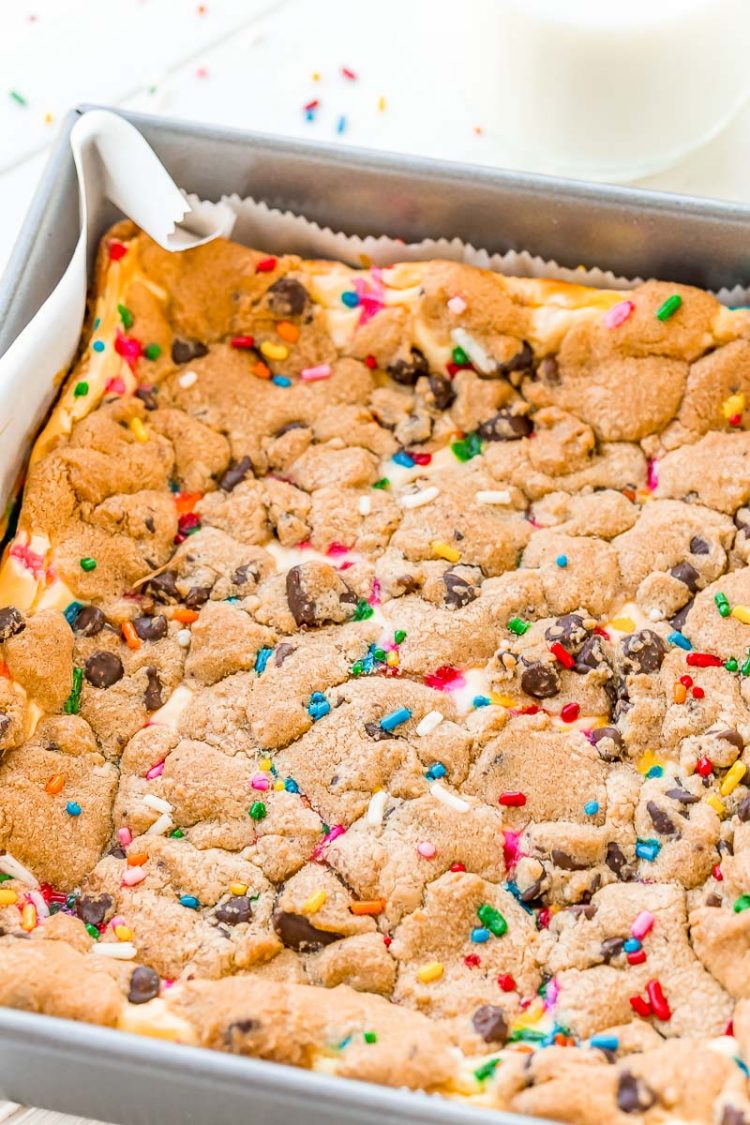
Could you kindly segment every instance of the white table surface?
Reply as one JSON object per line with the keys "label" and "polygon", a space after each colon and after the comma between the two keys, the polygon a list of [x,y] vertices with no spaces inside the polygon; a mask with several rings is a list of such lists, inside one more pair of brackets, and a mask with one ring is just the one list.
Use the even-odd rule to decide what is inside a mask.
{"label": "white table surface", "polygon": [[[0,271],[4,267],[62,116],[74,104],[87,101],[306,138],[503,166],[510,164],[483,93],[482,75],[472,68],[471,34],[481,33],[482,9],[490,0],[277,0],[28,0],[0,4]],[[646,187],[750,202],[750,105],[723,135],[673,168],[638,182]],[[0,1124],[5,1125],[72,1125],[83,1120],[0,1102]],[[315,97],[321,101],[313,121],[307,121],[302,106]],[[462,13],[472,13],[475,19],[458,28]],[[342,66],[355,71],[355,81],[342,75]],[[15,90],[27,103],[20,106],[10,93]],[[340,117],[346,118],[343,134],[336,131]]]}

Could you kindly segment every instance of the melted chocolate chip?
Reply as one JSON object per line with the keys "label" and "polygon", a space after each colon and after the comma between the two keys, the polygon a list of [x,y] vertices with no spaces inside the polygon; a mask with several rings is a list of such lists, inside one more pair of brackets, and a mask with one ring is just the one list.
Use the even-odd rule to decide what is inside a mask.
{"label": "melted chocolate chip", "polygon": [[429,370],[427,361],[423,353],[415,348],[411,348],[411,360],[400,359],[387,367],[387,371],[393,380],[402,385],[413,386],[420,376],[428,374]]}
{"label": "melted chocolate chip", "polygon": [[442,410],[446,410],[451,406],[455,399],[456,395],[452,385],[449,379],[442,375],[437,374],[429,376],[429,384],[437,409]]}
{"label": "melted chocolate chip", "polygon": [[520,902],[529,903],[535,901],[540,897],[542,888],[542,879],[537,879],[536,881],[523,891],[520,895]]}
{"label": "melted chocolate chip", "polygon": [[193,339],[185,339],[175,338],[172,344],[171,353],[173,362],[177,364],[184,364],[201,357],[205,356],[208,352],[208,347],[200,341]]}
{"label": "melted chocolate chip", "polygon": [[451,569],[446,571],[443,575],[443,580],[446,588],[445,603],[449,608],[463,608],[478,597],[477,590],[468,579]]}
{"label": "melted chocolate chip", "polygon": [[595,633],[586,637],[577,655],[574,670],[581,675],[608,663],[602,638]]}
{"label": "melted chocolate chip", "polygon": [[0,643],[4,642],[23,631],[26,626],[23,614],[15,607],[10,606],[0,609]]}
{"label": "melted chocolate chip", "polygon": [[610,842],[607,846],[605,861],[606,865],[619,877],[627,865],[627,859],[618,844],[614,842]]}
{"label": "melted chocolate chip", "polygon": [[234,585],[241,586],[246,585],[250,580],[257,581],[259,573],[254,563],[247,563],[237,568],[231,576],[231,580]]}
{"label": "melted chocolate chip", "polygon": [[87,925],[100,926],[104,921],[107,914],[113,907],[113,899],[107,893],[96,897],[90,896],[81,896],[76,900],[75,907],[77,917]]}
{"label": "melted chocolate chip", "polygon": [[334,931],[324,931],[316,929],[305,916],[286,911],[277,911],[272,918],[273,928],[285,947],[298,951],[314,951],[342,939],[344,935]]}
{"label": "melted chocolate chip", "polygon": [[246,895],[232,896],[227,901],[216,908],[215,915],[218,921],[228,925],[234,925],[250,921],[252,916],[252,905],[250,900]]}
{"label": "melted chocolate chip", "polygon": [[665,796],[678,802],[685,805],[699,803],[700,797],[694,795],[688,791],[680,787],[673,787],[665,792]]}
{"label": "melted chocolate chip", "polygon": [[623,952],[625,938],[612,937],[603,940],[601,947],[601,953],[605,961],[609,961]]}
{"label": "melted chocolate chip", "polygon": [[677,834],[677,830],[674,824],[668,815],[653,801],[648,801],[646,807],[650,818],[656,831],[661,835],[669,836]]}
{"label": "melted chocolate chip", "polygon": [[147,686],[144,696],[144,701],[146,709],[151,712],[157,710],[163,706],[163,702],[161,693],[162,687],[156,668],[152,667],[146,668],[147,680]]}
{"label": "melted chocolate chip", "polygon": [[[621,759],[621,752],[623,744],[621,733],[614,727],[606,726],[594,729],[591,733],[590,738],[591,742],[595,745],[601,758],[606,761],[617,761]],[[607,744],[609,741],[613,744],[612,750]]]}
{"label": "melted chocolate chip", "polygon": [[293,278],[285,276],[274,282],[267,291],[267,298],[270,309],[276,314],[284,317],[301,315],[304,311],[308,301],[308,292],[301,282]]}
{"label": "melted chocolate chip", "polygon": [[384,730],[377,722],[367,722],[365,725],[365,732],[375,741],[385,740],[399,737],[397,733]]}
{"label": "melted chocolate chip", "polygon": [[500,409],[497,413],[480,424],[477,431],[482,439],[488,441],[499,441],[518,440],[529,436],[533,428],[531,420],[525,415],[512,412],[510,408],[505,407]]}
{"label": "melted chocolate chip", "polygon": [[559,385],[561,381],[558,360],[553,356],[548,356],[541,361],[537,368],[537,377],[541,379],[544,383],[550,386],[555,386]]}
{"label": "melted chocolate chip", "polygon": [[282,666],[285,660],[296,651],[296,646],[293,645],[287,642],[282,642],[277,645],[274,651],[274,665],[278,667]]}
{"label": "melted chocolate chip", "polygon": [[154,616],[142,616],[136,617],[133,621],[133,625],[138,636],[141,640],[150,641],[156,641],[163,638],[167,633],[168,627],[166,618],[162,615]]}
{"label": "melted chocolate chip", "polygon": [[74,619],[73,626],[74,631],[79,634],[85,636],[94,636],[101,632],[107,623],[107,619],[101,609],[93,605],[89,605],[81,608]]}
{"label": "melted chocolate chip", "polygon": [[85,677],[91,685],[97,688],[109,688],[119,681],[124,676],[124,670],[121,659],[114,654],[104,651],[94,653],[85,663]]}
{"label": "melted chocolate chip", "polygon": [[536,662],[526,666],[521,676],[521,687],[525,693],[539,699],[549,698],[557,694],[560,689],[560,681],[557,669],[548,663]]}
{"label": "melted chocolate chip", "polygon": [[617,1105],[622,1112],[627,1114],[642,1113],[649,1109],[656,1102],[656,1095],[645,1082],[625,1069],[620,1075],[617,1093]]}
{"label": "melted chocolate chip", "polygon": [[670,572],[671,576],[675,578],[687,586],[691,593],[696,593],[698,589],[697,583],[700,576],[699,571],[688,562],[684,561],[673,567]]}
{"label": "melted chocolate chip", "polygon": [[727,741],[734,746],[741,752],[744,748],[744,740],[738,730],[730,729],[726,729],[716,734],[716,737]]}
{"label": "melted chocolate chip", "polygon": [[689,549],[691,554],[696,555],[708,555],[710,552],[710,547],[706,540],[699,536],[695,536],[690,540]]}
{"label": "melted chocolate chip", "polygon": [[316,622],[315,602],[305,594],[302,566],[298,565],[290,568],[286,576],[286,592],[289,608],[298,627],[306,626],[310,627],[315,626]]}
{"label": "melted chocolate chip", "polygon": [[155,388],[150,386],[143,385],[138,387],[135,392],[136,397],[142,401],[147,411],[154,411],[159,407],[155,395]]}
{"label": "melted chocolate chip", "polygon": [[688,615],[694,604],[694,599],[690,599],[690,601],[684,606],[670,619],[670,623],[676,631],[682,631],[687,620]]}
{"label": "melted chocolate chip", "polygon": [[589,637],[582,616],[575,614],[564,614],[545,630],[545,638],[551,643],[556,642],[562,644],[565,649],[572,654],[575,654]]}
{"label": "melted chocolate chip", "polygon": [[627,672],[651,674],[660,668],[666,653],[666,646],[659,635],[649,629],[643,629],[629,635],[622,641],[623,663]]}
{"label": "melted chocolate chip", "polygon": [[518,371],[526,371],[531,370],[533,366],[534,354],[528,342],[523,341],[519,350],[509,361],[503,362],[498,362],[496,368],[496,375],[501,376],[505,376]]}
{"label": "melted chocolate chip", "polygon": [[211,591],[210,587],[195,586],[190,587],[185,598],[185,605],[189,608],[195,609],[203,605],[208,601]]}
{"label": "melted chocolate chip", "polygon": [[166,604],[180,600],[180,594],[176,585],[177,573],[172,570],[167,570],[149,579],[144,585],[143,590],[160,603]]}
{"label": "melted chocolate chip", "polygon": [[248,456],[244,456],[241,460],[226,470],[218,482],[221,489],[226,492],[232,492],[247,476],[251,469],[251,461]]}
{"label": "melted chocolate chip", "polygon": [[128,995],[128,1001],[133,1004],[140,1004],[145,1003],[157,997],[160,990],[160,977],[151,967],[139,966],[134,969],[130,979]]}
{"label": "melted chocolate chip", "polygon": [[483,1005],[475,1011],[472,1017],[472,1024],[476,1032],[485,1042],[503,1044],[507,1041],[508,1025],[503,1010],[495,1005]]}
{"label": "melted chocolate chip", "polygon": [[576,871],[588,869],[589,864],[585,862],[581,862],[575,859],[567,853],[557,848],[553,848],[550,853],[553,861],[561,870],[570,871]]}
{"label": "melted chocolate chip", "polygon": [[738,817],[741,822],[746,823],[750,821],[750,796],[746,796],[741,802],[737,810]]}

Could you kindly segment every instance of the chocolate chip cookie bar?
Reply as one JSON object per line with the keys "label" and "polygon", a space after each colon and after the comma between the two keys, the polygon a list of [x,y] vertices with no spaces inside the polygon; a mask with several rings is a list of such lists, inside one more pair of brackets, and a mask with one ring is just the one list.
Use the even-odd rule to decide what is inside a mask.
{"label": "chocolate chip cookie bar", "polygon": [[224,240],[172,255],[126,222],[103,238],[81,351],[32,454],[20,510],[0,568],[0,1004],[581,1125],[750,1125],[750,420],[750,315],[696,289],[652,280],[626,293],[506,276],[443,260],[380,268],[271,256]]}

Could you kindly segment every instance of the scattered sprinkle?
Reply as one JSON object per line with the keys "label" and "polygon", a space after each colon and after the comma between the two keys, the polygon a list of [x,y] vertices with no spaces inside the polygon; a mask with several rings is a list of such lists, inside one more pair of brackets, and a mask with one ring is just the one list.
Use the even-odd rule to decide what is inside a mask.
{"label": "scattered sprinkle", "polygon": [[77,817],[81,815],[82,810],[80,804],[74,801],[69,801],[66,805],[66,811],[69,815],[73,817]]}
{"label": "scattered sprinkle", "polygon": [[434,556],[444,559],[451,563],[458,563],[461,557],[461,552],[454,546],[446,542],[438,540],[432,540],[430,546]]}
{"label": "scattered sprinkle", "polygon": [[720,786],[720,793],[722,797],[730,795],[742,780],[747,772],[747,765],[738,759],[730,768],[724,778]]}
{"label": "scattered sprinkle", "polygon": [[24,107],[28,106],[28,99],[17,90],[11,89],[9,92],[9,96],[12,101],[19,106]]}
{"label": "scattered sprinkle", "polygon": [[671,318],[680,308],[683,302],[681,296],[677,294],[672,294],[660,307],[656,313],[657,318],[663,322]]}
{"label": "scattered sprinkle", "polygon": [[557,567],[564,569],[568,567],[568,559],[566,555],[562,554],[555,559]]}
{"label": "scattered sprinkle", "polygon": [[132,942],[99,942],[91,947],[91,952],[98,955],[120,960],[131,960],[135,958],[137,953],[136,948]]}
{"label": "scattered sprinkle", "polygon": [[328,363],[316,366],[302,369],[300,373],[300,378],[304,381],[317,381],[330,378],[333,373],[331,366]]}
{"label": "scattered sprinkle", "polygon": [[508,925],[502,914],[495,908],[489,904],[482,904],[477,911],[477,915],[480,921],[495,936],[499,937],[507,933]]}
{"label": "scattered sprinkle", "polygon": [[249,815],[253,820],[258,821],[264,819],[267,815],[267,810],[265,804],[261,801],[254,801],[249,810]]}
{"label": "scattered sprinkle", "polygon": [[453,810],[460,813],[464,813],[469,811],[471,807],[469,802],[444,787],[439,781],[434,781],[430,787],[430,792],[432,796]]}
{"label": "scattered sprinkle", "polygon": [[184,907],[194,910],[198,910],[200,907],[199,899],[193,895],[185,894],[180,896],[179,897],[179,903]]}
{"label": "scattered sprinkle", "polygon": [[584,813],[588,816],[595,816],[599,811],[599,804],[596,800],[592,800],[585,803],[584,808]]}
{"label": "scattered sprinkle", "polygon": [[443,721],[443,715],[438,711],[434,710],[425,715],[416,728],[416,733],[419,737],[423,737],[429,734],[436,729],[439,724]]}
{"label": "scattered sprinkle", "polygon": [[331,709],[330,704],[323,693],[319,692],[313,692],[307,707],[308,713],[315,722],[329,713]]}
{"label": "scattered sprinkle", "polygon": [[323,889],[319,889],[307,898],[301,907],[302,913],[308,915],[316,913],[320,910],[327,900],[328,896],[327,892]]}
{"label": "scattered sprinkle", "polygon": [[89,557],[85,557],[80,560],[80,568],[86,572],[90,572],[96,569],[97,564],[95,559]]}
{"label": "scattered sprinkle", "polygon": [[522,807],[526,805],[527,799],[524,793],[517,791],[508,791],[500,794],[498,799],[501,806],[512,807]]}
{"label": "scattered sprinkle", "polygon": [[509,630],[516,635],[521,636],[525,634],[530,627],[530,623],[524,621],[516,616],[508,620],[507,626]]}
{"label": "scattered sprinkle", "polygon": [[369,803],[366,816],[368,824],[372,826],[381,825],[387,798],[387,794],[385,790],[378,790],[372,796]]}
{"label": "scattered sprinkle", "polygon": [[478,490],[475,494],[476,503],[490,505],[506,505],[511,503],[511,495],[509,491],[505,490]]}
{"label": "scattered sprinkle", "polygon": [[619,327],[627,321],[632,315],[635,310],[635,306],[633,302],[629,300],[624,300],[613,306],[605,312],[603,319],[605,327],[612,329]]}
{"label": "scattered sprinkle", "polygon": [[408,509],[413,509],[421,507],[432,502],[439,494],[439,489],[435,486],[431,486],[415,493],[406,494],[399,498],[399,502],[402,507]]}
{"label": "scattered sprinkle", "polygon": [[430,983],[441,978],[444,973],[444,967],[442,963],[434,961],[421,966],[417,971],[417,979],[423,983]]}
{"label": "scattered sprinkle", "polygon": [[635,848],[635,853],[638,858],[653,862],[657,857],[661,849],[661,843],[653,839],[646,840],[638,839]]}
{"label": "scattered sprinkle", "polygon": [[381,729],[390,732],[409,720],[412,716],[412,711],[406,707],[401,707],[385,716],[380,720],[379,725]]}
{"label": "scattered sprinkle", "polygon": [[178,383],[181,388],[187,389],[193,386],[198,381],[198,376],[195,371],[189,370],[182,374],[178,379]]}

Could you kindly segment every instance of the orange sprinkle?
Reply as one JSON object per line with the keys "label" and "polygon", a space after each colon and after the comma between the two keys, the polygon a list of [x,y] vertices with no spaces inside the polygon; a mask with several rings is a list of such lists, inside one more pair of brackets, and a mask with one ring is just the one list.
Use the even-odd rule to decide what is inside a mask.
{"label": "orange sprinkle", "polygon": [[195,504],[205,495],[201,492],[194,492],[190,493],[178,493],[174,498],[178,515],[182,515],[190,513],[194,510]]}
{"label": "orange sprinkle", "polygon": [[62,790],[66,781],[62,774],[56,774],[51,776],[46,784],[45,789],[46,792],[51,795],[58,795]]}
{"label": "orange sprinkle", "polygon": [[350,908],[351,912],[356,915],[379,915],[385,910],[386,904],[386,899],[376,899],[372,900],[364,900],[351,903]]}
{"label": "orange sprinkle", "polygon": [[258,361],[251,369],[256,376],[263,379],[270,379],[271,375],[271,372],[267,365],[261,361]]}
{"label": "orange sprinkle", "polygon": [[144,865],[148,860],[148,853],[134,853],[127,856],[127,864],[132,867]]}
{"label": "orange sprinkle", "polygon": [[172,613],[172,619],[178,621],[179,623],[188,625],[193,623],[198,620],[199,614],[197,611],[186,608],[177,608]]}
{"label": "orange sprinkle", "polygon": [[24,931],[29,932],[33,930],[37,924],[37,912],[33,903],[28,902],[22,907],[21,918],[21,927]]}
{"label": "orange sprinkle", "polygon": [[0,661],[0,675],[11,680],[12,678],[10,671],[8,667],[4,662]]}
{"label": "orange sprinkle", "polygon": [[128,646],[132,650],[137,651],[141,646],[141,641],[132,622],[124,622],[121,626],[122,635]]}
{"label": "orange sprinkle", "polygon": [[282,321],[277,324],[276,329],[277,333],[284,341],[292,344],[297,342],[300,335],[300,331],[299,327],[290,322]]}
{"label": "orange sprinkle", "polygon": [[678,681],[673,685],[673,699],[675,703],[681,704],[685,702],[687,695],[687,687]]}

